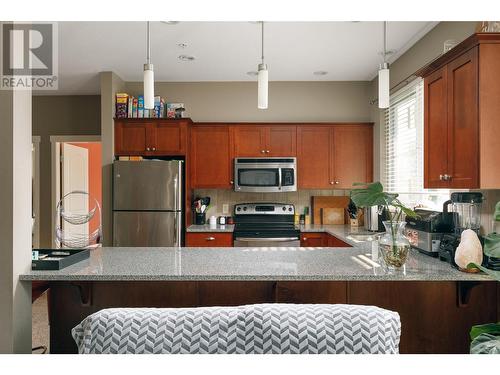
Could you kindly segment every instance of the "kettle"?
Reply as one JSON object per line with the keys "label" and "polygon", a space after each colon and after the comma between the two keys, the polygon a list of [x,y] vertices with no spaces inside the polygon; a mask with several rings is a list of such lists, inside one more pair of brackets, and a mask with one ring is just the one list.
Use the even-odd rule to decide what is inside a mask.
{"label": "kettle", "polygon": [[388,219],[388,216],[386,210],[383,206],[378,206],[364,207],[364,225],[366,230],[374,232],[380,232],[385,230],[382,222]]}

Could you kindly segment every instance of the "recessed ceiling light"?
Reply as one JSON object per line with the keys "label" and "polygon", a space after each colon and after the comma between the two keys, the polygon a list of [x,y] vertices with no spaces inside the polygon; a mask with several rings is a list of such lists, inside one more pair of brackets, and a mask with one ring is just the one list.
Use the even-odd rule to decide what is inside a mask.
{"label": "recessed ceiling light", "polygon": [[323,76],[328,74],[328,72],[326,71],[321,70],[317,71],[314,71],[313,74],[317,76]]}
{"label": "recessed ceiling light", "polygon": [[258,72],[256,71],[250,71],[246,73],[248,75],[254,77],[254,76],[258,76]]}
{"label": "recessed ceiling light", "polygon": [[188,46],[188,44],[184,42],[180,42],[182,43],[177,43],[177,46],[182,49],[187,48]]}
{"label": "recessed ceiling light", "polygon": [[184,61],[191,61],[195,60],[195,57],[190,55],[179,55],[178,58],[179,60]]}
{"label": "recessed ceiling light", "polygon": [[161,21],[161,23],[169,25],[175,25],[179,23],[179,21]]}

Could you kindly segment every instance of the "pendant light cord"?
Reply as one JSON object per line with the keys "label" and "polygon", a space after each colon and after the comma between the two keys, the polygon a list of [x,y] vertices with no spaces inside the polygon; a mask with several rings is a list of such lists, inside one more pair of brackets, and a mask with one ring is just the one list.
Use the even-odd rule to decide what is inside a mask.
{"label": "pendant light cord", "polygon": [[151,56],[150,39],[150,23],[151,22],[147,21],[147,64],[151,64],[151,59],[150,54]]}
{"label": "pendant light cord", "polygon": [[386,45],[387,37],[386,39],[387,31],[387,21],[384,21],[383,28],[383,62],[386,63],[386,58],[387,54],[386,49]]}
{"label": "pendant light cord", "polygon": [[261,56],[262,64],[264,64],[264,21],[261,21]]}

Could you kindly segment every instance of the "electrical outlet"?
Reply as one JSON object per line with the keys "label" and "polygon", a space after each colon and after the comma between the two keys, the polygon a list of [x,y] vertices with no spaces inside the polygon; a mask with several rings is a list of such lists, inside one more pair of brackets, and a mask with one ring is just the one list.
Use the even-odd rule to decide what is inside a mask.
{"label": "electrical outlet", "polygon": [[223,204],[222,207],[223,214],[228,214],[229,212],[229,204]]}

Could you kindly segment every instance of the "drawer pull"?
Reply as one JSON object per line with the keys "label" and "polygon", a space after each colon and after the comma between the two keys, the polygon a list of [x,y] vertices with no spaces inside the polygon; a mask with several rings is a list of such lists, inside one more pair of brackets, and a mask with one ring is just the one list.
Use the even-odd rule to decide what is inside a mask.
{"label": "drawer pull", "polygon": [[206,240],[209,241],[214,241],[215,239],[215,237],[207,237]]}

